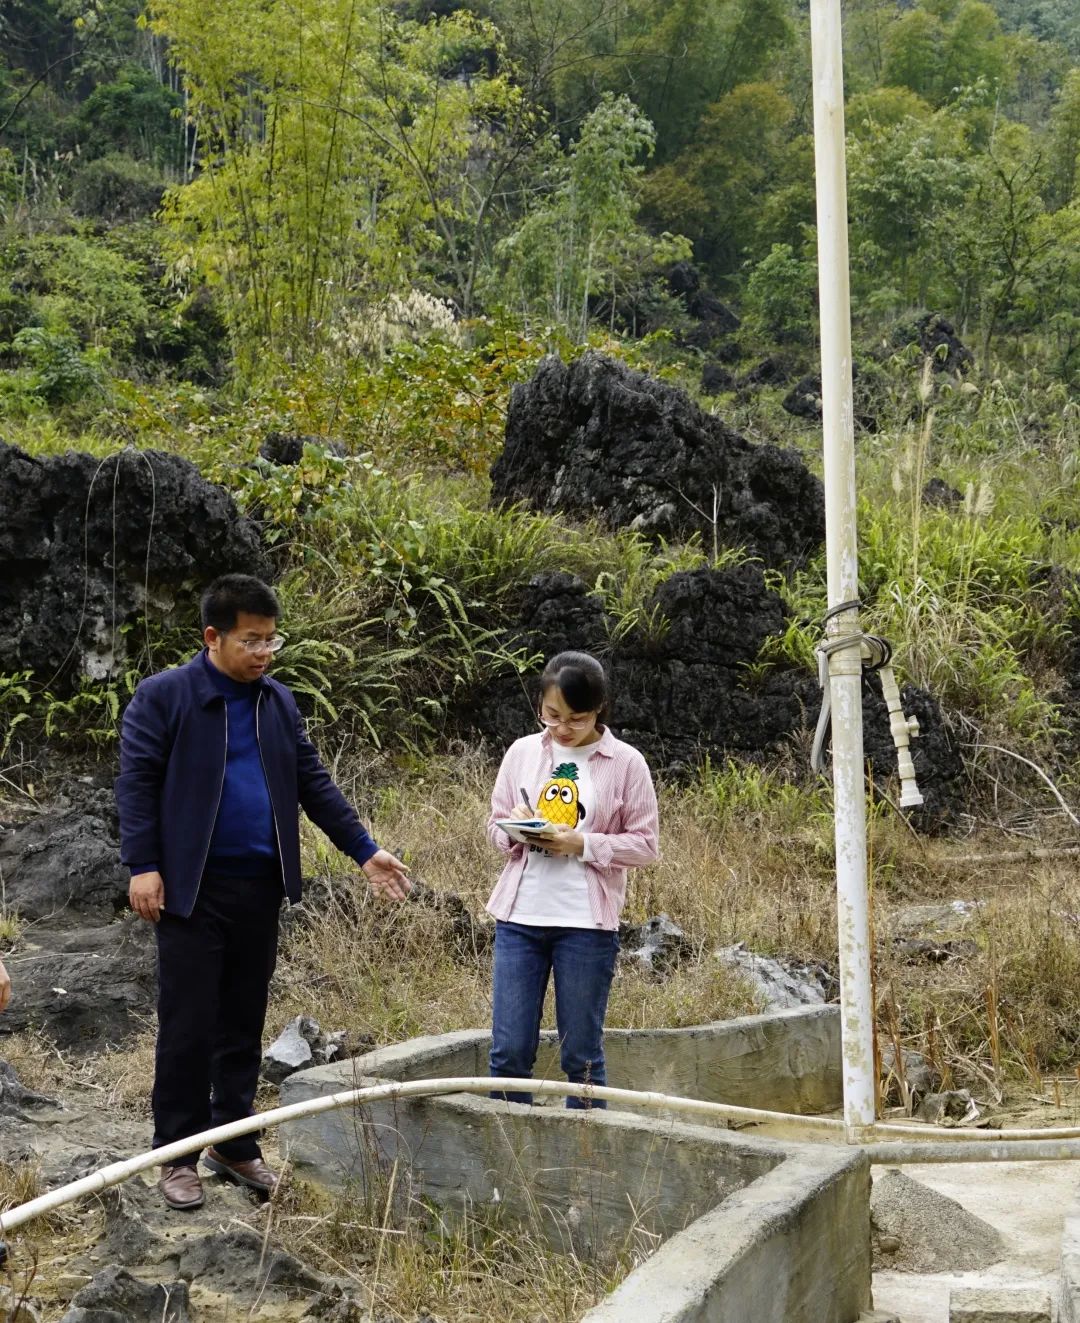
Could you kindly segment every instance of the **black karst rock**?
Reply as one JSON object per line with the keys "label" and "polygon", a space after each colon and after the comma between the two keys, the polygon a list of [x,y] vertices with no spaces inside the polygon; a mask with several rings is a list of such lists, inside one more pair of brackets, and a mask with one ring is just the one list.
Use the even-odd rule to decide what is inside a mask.
{"label": "black karst rock", "polygon": [[74,1297],[71,1308],[64,1316],[62,1323],[155,1323],[189,1323],[187,1282],[151,1283],[142,1281],[120,1266],[113,1263],[97,1273]]}
{"label": "black karst rock", "polygon": [[782,385],[803,374],[793,356],[783,351],[768,356],[746,372],[739,383],[741,389],[750,390],[762,387]]}
{"label": "black karst rock", "polygon": [[259,457],[277,466],[291,467],[301,463],[305,446],[312,446],[338,458],[347,455],[345,447],[339,442],[322,436],[280,432],[275,430],[267,433],[259,449]]}
{"label": "black karst rock", "polygon": [[[722,570],[705,569],[677,573],[662,584],[643,614],[647,623],[622,636],[613,630],[600,601],[579,578],[565,574],[538,575],[529,584],[516,625],[503,635],[505,645],[547,658],[567,648],[592,652],[604,658],[615,696],[613,725],[618,735],[644,752],[654,772],[670,777],[691,776],[706,758],[719,765],[730,755],[756,756],[777,750],[815,724],[822,697],[815,676],[800,669],[773,667],[761,672],[752,669],[765,640],[782,632],[788,615],[780,596],[768,587],[760,565],[744,563]],[[916,816],[917,824],[928,829],[944,824],[963,802],[963,769],[936,702],[923,691],[908,685],[901,691],[906,712],[918,716],[922,733],[911,747],[926,806]],[[497,748],[536,729],[536,681],[515,674],[491,681],[458,714],[459,723]],[[869,674],[864,685],[863,707],[866,757],[879,787],[895,775],[896,757],[879,681]]]}
{"label": "black karst rock", "polygon": [[84,929],[32,930],[34,939],[7,961],[17,992],[3,1018],[2,1032],[20,1033],[29,1029],[45,1033],[60,1049],[82,1052],[117,1046],[145,1027],[153,1014],[156,979],[153,925],[132,917],[112,924]]}
{"label": "black karst rock", "polygon": [[964,500],[963,494],[940,477],[935,476],[929,479],[923,489],[921,496],[922,503],[927,506],[943,508],[950,508],[960,505]]}
{"label": "black karst rock", "polygon": [[5,901],[28,921],[54,920],[55,924],[73,926],[91,920],[108,922],[127,906],[129,872],[120,863],[117,830],[111,816],[67,804],[44,811],[22,825],[5,830],[0,823],[0,873],[5,879]]}
{"label": "black karst rock", "polygon": [[[781,402],[781,406],[788,414],[814,422],[820,422],[823,416],[822,383],[820,373],[812,373],[800,379],[790,390]],[[852,369],[854,421],[858,428],[871,433],[877,432],[879,424],[874,412],[875,403],[873,398],[872,383],[865,383],[861,369],[854,363]]]}
{"label": "black karst rock", "polygon": [[[603,656],[608,652],[609,625],[601,600],[590,593],[581,578],[567,573],[555,572],[538,574],[530,580],[523,595],[515,624],[503,636],[511,650],[518,649],[524,658],[541,653],[546,659],[566,649],[584,651]],[[495,679],[474,691],[457,707],[457,720],[465,729],[483,735],[494,747],[538,729],[534,687],[525,677],[514,674]]]}
{"label": "black karst rock", "polygon": [[734,372],[717,359],[710,359],[703,364],[701,374],[701,389],[704,394],[711,395],[716,395],[734,390],[737,384]]}
{"label": "black karst rock", "polygon": [[974,356],[958,337],[952,324],[938,313],[927,313],[913,321],[901,323],[894,328],[890,338],[893,346],[899,349],[911,344],[917,344],[924,354],[930,358],[935,371],[962,374],[974,364]]}
{"label": "black karst rock", "polygon": [[684,392],[591,350],[568,366],[555,356],[544,359],[531,381],[513,388],[508,416],[505,448],[491,470],[493,500],[522,502],[537,510],[598,517],[611,527],[628,526],[655,536],[686,538],[697,531],[709,545],[741,546],[773,565],[791,565],[816,550],[825,535],[822,486],[797,454],[751,443],[694,404]]}
{"label": "black karst rock", "polygon": [[675,771],[692,768],[707,755],[715,758],[728,751],[773,749],[795,728],[799,717],[799,705],[788,696],[776,694],[769,683],[753,687],[747,667],[754,662],[766,638],[781,631],[787,612],[778,594],[767,588],[760,565],[745,563],[723,570],[704,569],[677,573],[660,586],[650,607],[651,632],[629,636],[619,649],[614,665],[618,695],[618,716],[624,737],[644,752],[651,763]]}
{"label": "black karst rock", "polygon": [[205,480],[188,460],[155,451],[127,451],[103,460],[81,452],[40,459],[0,441],[0,671],[30,670],[58,690],[71,686],[80,674],[99,678],[124,667],[127,647],[139,647],[137,632],[128,639],[123,630],[148,609],[167,617],[179,600],[190,606],[199,592],[217,574],[236,571],[271,577],[257,526],[240,516],[226,491]]}

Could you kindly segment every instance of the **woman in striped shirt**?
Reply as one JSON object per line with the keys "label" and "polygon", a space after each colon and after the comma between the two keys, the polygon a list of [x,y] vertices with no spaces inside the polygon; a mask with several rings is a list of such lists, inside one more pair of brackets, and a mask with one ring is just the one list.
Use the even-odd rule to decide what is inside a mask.
{"label": "woman in striped shirt", "polygon": [[[639,751],[616,738],[607,725],[611,699],[603,666],[589,654],[564,651],[549,661],[541,677],[538,716],[542,731],[515,741],[504,756],[493,793],[487,835],[508,859],[486,908],[496,919],[491,1076],[511,1078],[531,1078],[548,980],[554,974],[556,1018],[563,1070],[571,1082],[606,1084],[602,1028],[618,950],[618,920],[625,901],[627,869],[658,859],[658,806],[648,766]],[[546,818],[548,830],[528,845],[513,841],[498,825],[500,819]],[[532,1093],[510,1091],[493,1095],[513,1102],[532,1103]],[[601,1100],[567,1098],[567,1107],[606,1106]]]}

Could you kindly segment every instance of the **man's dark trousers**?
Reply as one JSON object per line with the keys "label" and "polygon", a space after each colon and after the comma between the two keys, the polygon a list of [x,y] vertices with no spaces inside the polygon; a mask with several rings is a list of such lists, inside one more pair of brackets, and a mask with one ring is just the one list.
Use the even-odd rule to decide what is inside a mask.
{"label": "man's dark trousers", "polygon": [[[158,963],[158,1029],[153,1104],[155,1128],[153,1147],[161,1147],[210,1128],[251,1115],[261,1060],[261,1042],[270,982],[276,962],[279,914],[283,893],[280,870],[271,876],[243,877],[204,874],[194,910],[188,919],[162,912],[156,928]],[[239,1161],[261,1156],[255,1133],[214,1146],[225,1157]],[[198,1149],[173,1165],[196,1164]]]}

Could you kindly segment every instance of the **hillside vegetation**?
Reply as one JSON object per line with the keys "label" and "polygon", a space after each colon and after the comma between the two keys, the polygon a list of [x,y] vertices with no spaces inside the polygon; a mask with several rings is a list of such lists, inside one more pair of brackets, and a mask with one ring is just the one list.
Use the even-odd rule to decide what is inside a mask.
{"label": "hillside vegetation", "polygon": [[[488,470],[501,449],[509,394],[552,351],[570,360],[592,346],[679,385],[751,440],[796,447],[819,469],[817,421],[781,407],[793,383],[815,371],[816,253],[807,4],[792,0],[478,0],[473,4],[367,0],[150,0],[16,0],[0,19],[0,437],[34,454],[152,448],[185,455],[259,521],[274,555],[289,641],[277,672],[305,697],[318,739],[388,842],[409,850],[418,873],[480,906],[493,868],[477,837],[494,748],[463,747],[453,707],[508,669],[527,675],[538,659],[503,649],[497,631],[538,571],[570,570],[601,594],[616,631],[663,629],[649,614],[655,587],[673,572],[731,559],[733,548],[649,541],[644,535],[488,503]],[[1078,1058],[1074,1008],[1080,985],[1074,882],[1080,724],[1080,21],[1068,0],[852,0],[846,6],[848,165],[859,428],[861,579],[867,626],[894,641],[900,673],[939,698],[969,778],[968,808],[942,840],[919,839],[880,793],[872,806],[873,881],[882,919],[897,904],[953,896],[983,900],[972,953],[927,969],[881,955],[882,1034],[922,1048],[950,1075],[1001,1096],[1008,1080],[1065,1080]],[[726,941],[834,965],[829,794],[794,746],[770,761],[703,766],[664,790],[666,859],[634,889],[629,917],[671,912],[701,954],[661,988],[626,975],[613,996],[613,1023],[685,1023],[753,1005],[745,986],[719,974],[707,953]],[[484,962],[427,961],[423,910],[370,920],[384,942],[355,969],[341,928],[297,945],[279,1018],[310,1008],[303,989],[320,986],[326,1013],[387,1039],[486,1019]],[[0,788],[13,806],[45,797],[67,767],[109,766],[120,710],[143,671],[186,656],[194,636],[194,599],[149,612],[139,662],[65,690],[35,672],[0,676]],[[826,591],[821,557],[771,579],[791,610],[788,631],[754,666],[812,665]],[[911,329],[929,312],[948,322],[971,354],[951,367],[920,350]],[[270,433],[302,439],[294,468],[254,462]],[[438,850],[417,826],[433,814],[456,824]],[[336,867],[313,838],[308,864],[325,875]],[[931,478],[949,499],[926,503]]]}
{"label": "hillside vegetation", "polygon": [[[504,631],[537,573],[570,571],[602,599],[613,643],[664,637],[654,593],[675,571],[733,564],[743,552],[697,536],[684,543],[490,502],[489,469],[501,451],[510,393],[551,352],[569,361],[594,348],[679,386],[749,440],[795,448],[820,472],[816,387],[816,248],[808,0],[148,0],[9,0],[0,11],[0,439],[34,455],[159,450],[185,456],[257,522],[273,562],[289,642],[275,671],[299,693],[323,753],[383,840],[437,893],[455,891],[479,915],[496,870],[481,831],[497,747],[472,738],[459,713],[482,706],[494,679],[534,674],[539,657],[508,645]],[[1080,784],[1080,17],[1074,0],[845,0],[847,125],[863,625],[893,641],[899,674],[936,697],[964,769],[965,803],[936,836],[922,835],[896,810],[892,785],[874,785],[869,801],[879,1045],[920,1050],[944,1085],[967,1085],[983,1108],[1030,1107],[1076,1120],[1080,1064],[1077,870]],[[765,757],[707,760],[660,787],[664,860],[634,879],[626,918],[668,913],[684,928],[690,953],[662,982],[623,964],[612,992],[611,1025],[683,1025],[758,1008],[756,993],[712,954],[732,942],[836,972],[831,788],[809,771],[801,735]],[[437,905],[378,910],[313,831],[304,858],[327,904],[289,928],[272,1002],[272,1030],[303,1012],[381,1043],[488,1021],[490,968],[486,950],[464,949]],[[482,1224],[452,1236],[420,1206],[358,1209],[298,1188],[281,1203],[279,1229],[321,1266],[374,1278],[396,1317],[576,1318],[641,1254],[635,1245],[600,1267],[538,1256],[530,1241]],[[109,782],[121,710],[142,674],[190,654],[197,628],[193,591],[125,625],[124,663],[94,677],[21,669],[0,675],[0,817],[31,813],[79,774]],[[28,1084],[90,1091],[117,1115],[146,1116],[150,1038],[75,1065],[34,1033],[4,1044]],[[811,671],[826,598],[823,556],[768,573],[790,615],[747,672],[760,685],[778,666]],[[962,932],[912,929],[912,905],[970,900]],[[20,1165],[0,1172],[0,1196],[18,1203],[37,1177]],[[296,447],[290,468],[255,458],[274,433]],[[5,900],[0,927],[5,952],[28,936]],[[65,1298],[51,1247],[36,1288]],[[885,1085],[886,1104],[911,1106],[902,1066]],[[927,317],[952,328],[936,351],[918,339]],[[60,1220],[51,1231],[91,1243],[101,1228]]]}

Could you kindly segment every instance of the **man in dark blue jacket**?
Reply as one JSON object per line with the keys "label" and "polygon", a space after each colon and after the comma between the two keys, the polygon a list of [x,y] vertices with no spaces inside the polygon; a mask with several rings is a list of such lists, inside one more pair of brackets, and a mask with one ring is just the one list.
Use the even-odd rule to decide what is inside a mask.
{"label": "man in dark blue jacket", "polygon": [[[130,905],[156,926],[158,958],[158,1031],[153,1095],[154,1147],[162,1147],[209,1128],[252,1115],[269,984],[276,961],[279,911],[283,892],[292,904],[301,899],[299,808],[363,869],[375,894],[401,901],[410,887],[404,865],[373,841],[323,765],[305,730],[290,690],[267,675],[272,656],[284,643],[276,631],[280,608],[272,589],[251,575],[224,575],[202,597],[203,651],[183,666],[152,676],[139,685],[122,721],[120,774],[116,783],[123,863],[131,868]],[[264,1193],[272,1192],[276,1179],[252,1134],[209,1149],[204,1164],[220,1175]],[[162,1168],[159,1187],[171,1208],[191,1209],[203,1203],[197,1150]]]}

